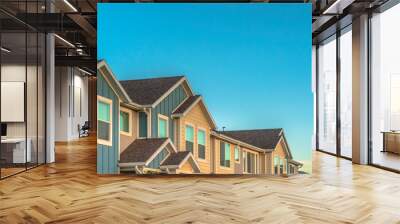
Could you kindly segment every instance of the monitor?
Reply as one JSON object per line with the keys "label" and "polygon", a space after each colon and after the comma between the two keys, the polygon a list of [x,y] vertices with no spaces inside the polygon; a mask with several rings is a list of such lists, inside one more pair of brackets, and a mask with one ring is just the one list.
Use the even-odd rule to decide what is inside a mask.
{"label": "monitor", "polygon": [[7,124],[5,123],[1,123],[1,134],[2,138],[3,136],[7,136]]}

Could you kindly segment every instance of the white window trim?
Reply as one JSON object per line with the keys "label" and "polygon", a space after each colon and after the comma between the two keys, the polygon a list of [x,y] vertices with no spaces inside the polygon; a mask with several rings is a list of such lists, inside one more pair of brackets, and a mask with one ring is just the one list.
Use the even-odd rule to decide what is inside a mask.
{"label": "white window trim", "polygon": [[[111,139],[107,140],[99,139],[97,135],[97,143],[102,145],[111,146],[112,146],[112,137],[113,121],[112,116],[113,104],[112,100],[98,95],[97,97],[97,101],[99,102],[105,103],[110,105],[110,121],[108,122],[109,121],[100,120],[100,121],[105,122],[110,124],[109,134],[110,138]],[[99,121],[99,119],[97,115],[97,121]],[[99,133],[98,131],[97,133]]]}
{"label": "white window trim", "polygon": [[[204,162],[207,161],[207,142],[208,144],[207,139],[207,132],[205,128],[199,127],[197,129],[196,138],[197,142],[196,146],[197,150],[197,157],[195,157],[199,160]],[[205,142],[204,140],[205,154],[205,158],[200,158],[198,155],[198,134],[199,130],[204,132]]]}
{"label": "white window trim", "polygon": [[128,136],[132,136],[132,111],[127,108],[121,107],[120,108],[120,112],[123,112],[128,114],[128,122],[129,128],[128,126],[129,131],[128,132],[122,131],[120,129],[120,134],[122,134]]}
{"label": "white window trim", "polygon": [[161,119],[166,121],[166,136],[164,137],[169,137],[169,118],[167,116],[160,114],[158,114],[157,125],[157,137],[160,137],[159,132],[160,134],[159,120]]}

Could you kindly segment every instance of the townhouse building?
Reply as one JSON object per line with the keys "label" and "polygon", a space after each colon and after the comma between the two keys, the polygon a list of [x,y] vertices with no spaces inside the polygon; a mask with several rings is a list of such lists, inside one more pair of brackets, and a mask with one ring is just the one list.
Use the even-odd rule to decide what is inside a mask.
{"label": "townhouse building", "polygon": [[105,61],[98,61],[98,97],[98,118],[97,173],[102,174],[117,174],[121,172],[133,172],[138,174],[153,173],[168,173],[172,174],[185,173],[220,174],[257,174],[290,175],[297,173],[302,164],[294,160],[291,153],[282,129],[243,130],[229,131],[218,131],[216,124],[201,95],[195,94],[185,76],[178,76],[133,80],[117,80],[112,71]]}

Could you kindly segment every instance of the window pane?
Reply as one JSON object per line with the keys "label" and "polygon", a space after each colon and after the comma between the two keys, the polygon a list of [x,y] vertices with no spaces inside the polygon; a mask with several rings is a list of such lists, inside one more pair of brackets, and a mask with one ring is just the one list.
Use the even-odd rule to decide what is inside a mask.
{"label": "window pane", "polygon": [[220,142],[220,164],[221,166],[225,166],[225,143],[221,141]]}
{"label": "window pane", "polygon": [[336,153],[336,74],[336,42],[335,35],[328,40],[324,43],[319,46],[318,51],[318,96],[319,118],[319,123],[318,137],[319,149],[333,153]]}
{"label": "window pane", "polygon": [[205,146],[204,145],[200,145],[199,143],[198,148],[198,157],[202,159],[205,159]]}
{"label": "window pane", "polygon": [[110,105],[104,102],[100,101],[98,101],[98,120],[106,121],[110,122]]}
{"label": "window pane", "polygon": [[186,151],[189,151],[193,153],[193,142],[187,141],[186,142]]}
{"label": "window pane", "polygon": [[124,132],[129,132],[129,113],[128,113],[121,111],[120,114],[120,130]]}
{"label": "window pane", "polygon": [[158,123],[159,121],[158,128],[159,128],[158,133],[158,137],[167,137],[167,120],[159,118]]}
{"label": "window pane", "polygon": [[352,34],[351,29],[341,35],[340,40],[340,110],[341,132],[341,155],[351,158],[352,154]]}
{"label": "window pane", "polygon": [[225,165],[226,167],[230,167],[230,144],[226,143],[225,144]]}
{"label": "window pane", "polygon": [[201,130],[198,130],[198,144],[203,145],[205,145],[205,132]]}
{"label": "window pane", "polygon": [[111,124],[106,122],[100,121],[99,119],[98,124],[98,138],[100,139],[109,141],[110,139],[110,128]]}
{"label": "window pane", "polygon": [[239,149],[236,145],[235,147],[235,151],[234,154],[235,152],[234,156],[236,161],[239,161]]}
{"label": "window pane", "polygon": [[186,141],[194,142],[194,131],[193,127],[189,126],[186,126]]}
{"label": "window pane", "polygon": [[399,59],[400,45],[400,34],[399,30],[400,12],[400,3],[379,14],[374,14],[371,20],[372,61],[371,86],[371,122],[370,129],[372,136],[372,163],[400,171],[400,102],[400,63]]}

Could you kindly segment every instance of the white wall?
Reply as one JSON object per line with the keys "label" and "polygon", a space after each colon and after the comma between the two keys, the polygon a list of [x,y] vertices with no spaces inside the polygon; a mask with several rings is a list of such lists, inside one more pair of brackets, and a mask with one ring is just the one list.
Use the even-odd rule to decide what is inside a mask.
{"label": "white wall", "polygon": [[55,96],[55,127],[56,125],[55,138],[56,141],[68,141],[79,138],[78,128],[78,124],[83,125],[88,119],[88,78],[83,76],[81,72],[75,68],[67,67],[56,67]]}

